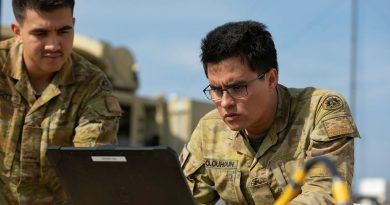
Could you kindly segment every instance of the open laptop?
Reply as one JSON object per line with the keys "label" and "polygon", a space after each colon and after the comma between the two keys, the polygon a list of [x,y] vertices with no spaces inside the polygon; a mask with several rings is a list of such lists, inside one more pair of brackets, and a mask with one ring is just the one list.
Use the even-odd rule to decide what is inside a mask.
{"label": "open laptop", "polygon": [[128,204],[143,205],[191,205],[195,204],[186,182],[178,161],[176,153],[168,147],[121,148],[112,146],[88,148],[64,147],[52,146],[47,149],[47,158],[56,171],[72,204],[77,205],[83,205],[87,204],[98,205],[124,205]]}

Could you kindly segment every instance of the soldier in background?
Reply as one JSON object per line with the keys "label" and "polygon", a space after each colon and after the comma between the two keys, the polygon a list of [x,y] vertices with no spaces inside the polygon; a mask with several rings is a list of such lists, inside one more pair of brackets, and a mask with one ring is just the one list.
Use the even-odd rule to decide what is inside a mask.
{"label": "soldier in background", "polygon": [[55,174],[45,157],[46,150],[49,145],[66,146],[93,146],[116,143],[118,124],[122,111],[116,98],[111,95],[112,87],[105,74],[82,57],[72,51],[75,19],[73,17],[74,0],[13,0],[13,8],[16,21],[11,27],[15,35],[12,39],[0,42],[0,200],[0,204],[69,204],[64,192]]}
{"label": "soldier in background", "polygon": [[[276,50],[271,35],[263,24],[252,21],[226,23],[209,32],[202,42],[201,58],[209,84],[203,91],[209,99],[215,103],[217,109],[207,114],[201,119],[190,140],[181,153],[180,158],[185,176],[195,198],[199,204],[215,204],[220,198],[228,204],[273,204],[283,191],[295,169],[309,159],[318,156],[328,156],[333,159],[338,171],[350,188],[353,176],[354,154],[354,140],[359,134],[345,99],[338,92],[310,87],[301,89],[288,88],[278,83],[278,67]],[[335,204],[331,193],[332,177],[324,166],[315,166],[308,174],[299,194],[290,204]]]}

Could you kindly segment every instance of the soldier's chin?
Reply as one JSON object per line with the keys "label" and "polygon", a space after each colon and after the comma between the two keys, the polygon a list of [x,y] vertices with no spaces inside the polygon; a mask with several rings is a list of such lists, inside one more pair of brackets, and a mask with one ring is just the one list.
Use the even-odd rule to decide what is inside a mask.
{"label": "soldier's chin", "polygon": [[233,131],[238,131],[242,130],[241,126],[237,125],[233,125],[233,124],[226,123],[229,128]]}

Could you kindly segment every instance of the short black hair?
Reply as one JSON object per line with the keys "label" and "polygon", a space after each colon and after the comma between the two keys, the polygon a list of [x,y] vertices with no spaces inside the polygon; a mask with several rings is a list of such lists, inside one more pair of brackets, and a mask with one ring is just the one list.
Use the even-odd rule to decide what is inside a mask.
{"label": "short black hair", "polygon": [[247,63],[252,70],[260,74],[267,72],[272,68],[278,69],[277,54],[272,36],[264,24],[254,21],[241,21],[237,22],[232,22],[224,24],[210,31],[202,41],[201,50],[201,58],[206,76],[207,76],[207,63],[217,63],[225,59],[232,57],[242,57],[243,62]]}
{"label": "short black hair", "polygon": [[24,24],[23,23],[25,19],[26,10],[28,9],[32,9],[38,11],[44,11],[49,12],[57,9],[70,7],[72,13],[73,13],[75,1],[73,0],[13,0],[12,3],[13,10],[16,21],[20,24]]}

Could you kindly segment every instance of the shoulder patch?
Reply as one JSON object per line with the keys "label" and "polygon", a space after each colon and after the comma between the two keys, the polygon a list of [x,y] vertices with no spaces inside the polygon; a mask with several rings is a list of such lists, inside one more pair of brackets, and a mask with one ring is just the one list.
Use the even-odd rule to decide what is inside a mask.
{"label": "shoulder patch", "polygon": [[333,138],[337,136],[351,134],[355,132],[350,120],[349,121],[348,117],[344,116],[345,117],[340,117],[334,118],[327,120],[323,121],[323,124],[327,134],[329,138]]}
{"label": "shoulder patch", "polygon": [[328,96],[325,100],[323,104],[324,109],[329,110],[335,110],[343,106],[344,104],[342,99],[338,96],[332,95],[333,96]]}
{"label": "shoulder patch", "polygon": [[186,147],[186,144],[185,144],[182,150],[182,151],[179,156],[179,159],[181,167],[183,168],[185,163],[186,163],[187,160],[190,155],[190,153]]}
{"label": "shoulder patch", "polygon": [[113,96],[107,96],[106,99],[106,103],[107,109],[111,112],[116,112],[121,113],[122,111],[122,110],[117,99]]}

